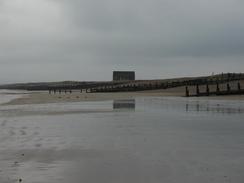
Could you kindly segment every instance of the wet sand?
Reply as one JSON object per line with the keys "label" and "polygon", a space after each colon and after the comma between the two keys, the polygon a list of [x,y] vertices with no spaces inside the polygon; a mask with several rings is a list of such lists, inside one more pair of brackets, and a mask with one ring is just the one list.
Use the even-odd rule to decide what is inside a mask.
{"label": "wet sand", "polygon": [[244,101],[213,100],[194,98],[164,97],[140,97],[135,99],[108,101],[50,103],[42,104],[14,105],[6,105],[0,106],[0,183],[6,183],[19,182],[20,178],[25,183],[75,183],[79,182],[94,183],[159,183],[163,182],[172,183],[180,183],[184,182],[191,183],[244,183],[244,136],[243,132],[244,126],[243,120],[244,114]]}

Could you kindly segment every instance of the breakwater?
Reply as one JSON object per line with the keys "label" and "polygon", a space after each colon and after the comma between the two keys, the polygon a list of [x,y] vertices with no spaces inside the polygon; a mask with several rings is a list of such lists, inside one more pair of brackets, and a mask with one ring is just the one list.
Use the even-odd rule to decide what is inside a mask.
{"label": "breakwater", "polygon": [[[188,86],[185,87],[185,96],[188,97],[193,97],[208,96],[212,96],[229,95],[242,95],[244,94],[244,90],[241,85],[240,82],[237,82],[235,87],[232,86],[228,83],[226,84],[224,89],[222,88],[220,88],[220,84],[219,83],[215,83],[217,84],[211,86],[212,91],[210,90],[210,86],[209,84],[203,85],[201,87],[202,89],[200,90],[200,85],[198,85],[198,84],[194,86],[196,91],[191,93]],[[215,90],[213,89],[215,86]]]}

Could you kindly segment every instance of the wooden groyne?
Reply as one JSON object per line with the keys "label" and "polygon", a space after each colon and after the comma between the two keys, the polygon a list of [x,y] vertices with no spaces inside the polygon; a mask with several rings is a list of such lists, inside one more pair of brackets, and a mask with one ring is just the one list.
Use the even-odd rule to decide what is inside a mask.
{"label": "wooden groyne", "polygon": [[[87,93],[93,93],[100,92],[98,93],[109,92],[133,92],[151,90],[170,89],[168,88],[182,87],[186,86],[191,87],[197,86],[208,85],[224,84],[235,81],[239,81],[244,80],[244,74],[240,73],[241,74],[231,73],[227,73],[225,74],[221,74],[212,76],[189,78],[181,78],[158,80],[145,80],[127,81],[113,82],[115,81],[93,82],[66,82],[44,83],[39,83],[19,84],[2,86],[3,88],[8,89],[23,89],[32,91],[36,90],[37,91],[43,90],[44,91],[49,91],[50,94],[72,93],[74,90]],[[193,95],[207,95],[215,92],[205,90],[207,91],[201,92],[197,92]],[[221,90],[221,92],[217,92],[219,95],[225,91]],[[192,96],[192,92],[189,91],[189,96]],[[239,89],[236,93],[240,92]]]}
{"label": "wooden groyne", "polygon": [[244,75],[242,74],[228,73],[227,74],[215,75],[217,76],[203,77],[196,78],[186,79],[188,78],[182,79],[163,80],[153,81],[137,81],[125,83],[108,85],[101,86],[95,87],[90,88],[88,91],[93,93],[98,92],[133,92],[140,91],[153,90],[166,89],[185,86],[207,85],[213,85],[217,83],[220,84],[228,83],[229,82],[242,80],[244,79]]}
{"label": "wooden groyne", "polygon": [[238,77],[227,77],[222,79],[218,78],[214,78],[208,79],[210,78],[203,78],[186,80],[182,80],[162,81],[149,81],[139,82],[141,81],[136,82],[126,83],[114,85],[106,85],[97,87],[93,87],[89,89],[89,92],[94,92],[92,93],[99,92],[133,92],[140,91],[153,90],[166,89],[178,87],[187,86],[206,85],[215,85],[216,83],[221,84],[222,84],[234,81],[238,81],[244,78]]}
{"label": "wooden groyne", "polygon": [[230,95],[244,95],[244,89],[242,89],[240,82],[238,82],[235,88],[231,88],[230,84],[228,82],[226,85],[226,89],[220,89],[220,84],[218,83],[216,83],[215,87],[216,87],[215,91],[210,91],[210,87],[209,84],[206,84],[205,87],[205,91],[200,91],[200,85],[195,85],[195,93],[190,93],[189,87],[187,85],[185,88],[185,96],[188,97],[194,97],[209,96],[213,96]]}

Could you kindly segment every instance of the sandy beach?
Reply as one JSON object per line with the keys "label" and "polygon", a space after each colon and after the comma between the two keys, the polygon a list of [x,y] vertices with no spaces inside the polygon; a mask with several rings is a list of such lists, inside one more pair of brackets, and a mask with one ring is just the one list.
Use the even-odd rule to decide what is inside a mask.
{"label": "sandy beach", "polygon": [[[50,94],[46,91],[26,93],[21,95],[21,96],[1,105],[14,105],[31,104],[35,104],[58,103],[70,102],[93,101],[102,101],[109,100],[128,99],[132,99],[138,97],[185,97],[185,87],[177,87],[175,88],[168,89],[152,90],[140,92],[129,92],[107,93],[87,93],[78,91],[72,91],[72,93],[68,93],[64,94],[64,93],[59,94],[58,92],[55,94]],[[199,98],[214,100],[244,100],[244,95],[229,95],[227,96],[219,96],[201,97]],[[195,92],[195,87],[189,87],[190,92],[193,93]],[[215,86],[210,86],[210,90],[213,91],[215,90]],[[200,90],[204,91],[204,86],[200,86]],[[224,87],[221,88],[224,89]]]}

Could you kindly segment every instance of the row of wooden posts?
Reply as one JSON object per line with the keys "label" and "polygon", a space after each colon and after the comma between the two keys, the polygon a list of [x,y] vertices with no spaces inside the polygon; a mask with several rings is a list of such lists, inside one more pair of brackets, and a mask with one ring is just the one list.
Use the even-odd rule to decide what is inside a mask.
{"label": "row of wooden posts", "polygon": [[[88,93],[99,92],[114,92],[133,91],[151,90],[154,89],[164,89],[172,87],[176,87],[178,85],[171,85],[173,86],[162,84],[154,84],[156,85],[149,84],[147,85],[131,84],[129,85],[117,85],[119,86],[113,85],[109,85],[92,88],[89,88],[79,89],[81,93],[84,92]],[[200,96],[219,95],[223,95],[240,94],[244,94],[244,90],[242,88],[241,90],[241,85],[238,81],[237,85],[237,89],[233,90],[228,82],[226,85],[227,90],[220,90],[220,85],[218,82],[216,85],[216,90],[214,91],[210,91],[209,84],[206,85],[206,89],[205,92],[201,92],[199,88],[200,84],[195,85],[196,89],[196,91],[194,94],[190,94],[189,86],[185,86],[185,96],[187,97],[196,96]],[[65,93],[72,93],[72,89],[71,89],[51,88],[53,89],[49,89],[49,94],[53,94],[60,93],[58,94]]]}
{"label": "row of wooden posts", "polygon": [[[149,90],[164,89],[182,86],[189,85],[187,86],[192,86],[197,84],[201,85],[207,83],[212,84],[217,82],[214,80],[209,80],[206,78],[202,78],[200,79],[196,79],[185,81],[176,81],[178,80],[167,82],[169,81],[163,82],[152,82],[148,81],[148,83],[140,82],[141,81],[129,82],[111,82],[103,83],[89,84],[85,86],[84,85],[62,86],[52,87],[48,88],[50,94],[55,93],[53,94],[60,93],[72,93],[72,90],[80,90],[82,94],[82,92],[90,93],[103,92],[126,92],[131,91],[129,92],[142,91]],[[32,90],[35,89],[37,90],[41,88],[32,88]],[[219,81],[220,83],[225,81],[227,80],[222,80],[224,81]]]}
{"label": "row of wooden posts", "polygon": [[[168,86],[167,84],[167,86],[164,84],[122,84],[118,85],[114,84],[116,85],[107,85],[95,87],[87,88],[83,89],[79,89],[81,93],[84,92],[88,93],[105,92],[117,92],[134,91],[139,91],[157,89],[162,89],[162,88],[166,89]],[[53,89],[49,89],[49,94],[53,94],[60,93],[58,94],[65,93],[72,93],[72,89],[59,89],[51,88]],[[172,87],[170,84],[169,86]]]}
{"label": "row of wooden posts", "polygon": [[190,92],[188,86],[185,87],[185,96],[188,97],[192,97],[196,96],[196,97],[200,96],[204,96],[219,95],[231,95],[240,94],[244,94],[244,90],[241,87],[241,85],[238,81],[237,85],[237,89],[236,90],[232,89],[231,88],[230,84],[228,82],[226,85],[226,90],[222,90],[221,92],[218,82],[216,85],[216,91],[212,91],[210,92],[209,86],[207,83],[206,87],[206,91],[204,92],[200,92],[199,85],[194,86],[196,87],[196,93],[194,94],[190,94]]}
{"label": "row of wooden posts", "polygon": [[[58,94],[66,93],[64,94],[70,93],[70,94],[74,91],[70,90],[72,89],[68,90],[54,89],[49,89],[49,94],[50,94],[54,93],[52,94],[60,93]],[[88,93],[88,89],[85,89],[85,92]],[[81,94],[83,90],[81,88],[80,92]]]}
{"label": "row of wooden posts", "polygon": [[[140,91],[158,89],[166,89],[171,87],[175,87],[178,85],[169,83],[171,84],[165,83],[167,84],[161,84],[157,83],[153,84],[149,83],[151,84],[130,84],[112,85],[107,85],[95,87],[87,88],[83,89],[79,89],[81,93],[84,92],[88,93],[105,92],[125,92],[132,91],[130,92],[136,91]],[[53,88],[49,89],[49,94],[53,94],[60,93],[58,94],[65,93],[72,93],[72,89]]]}

